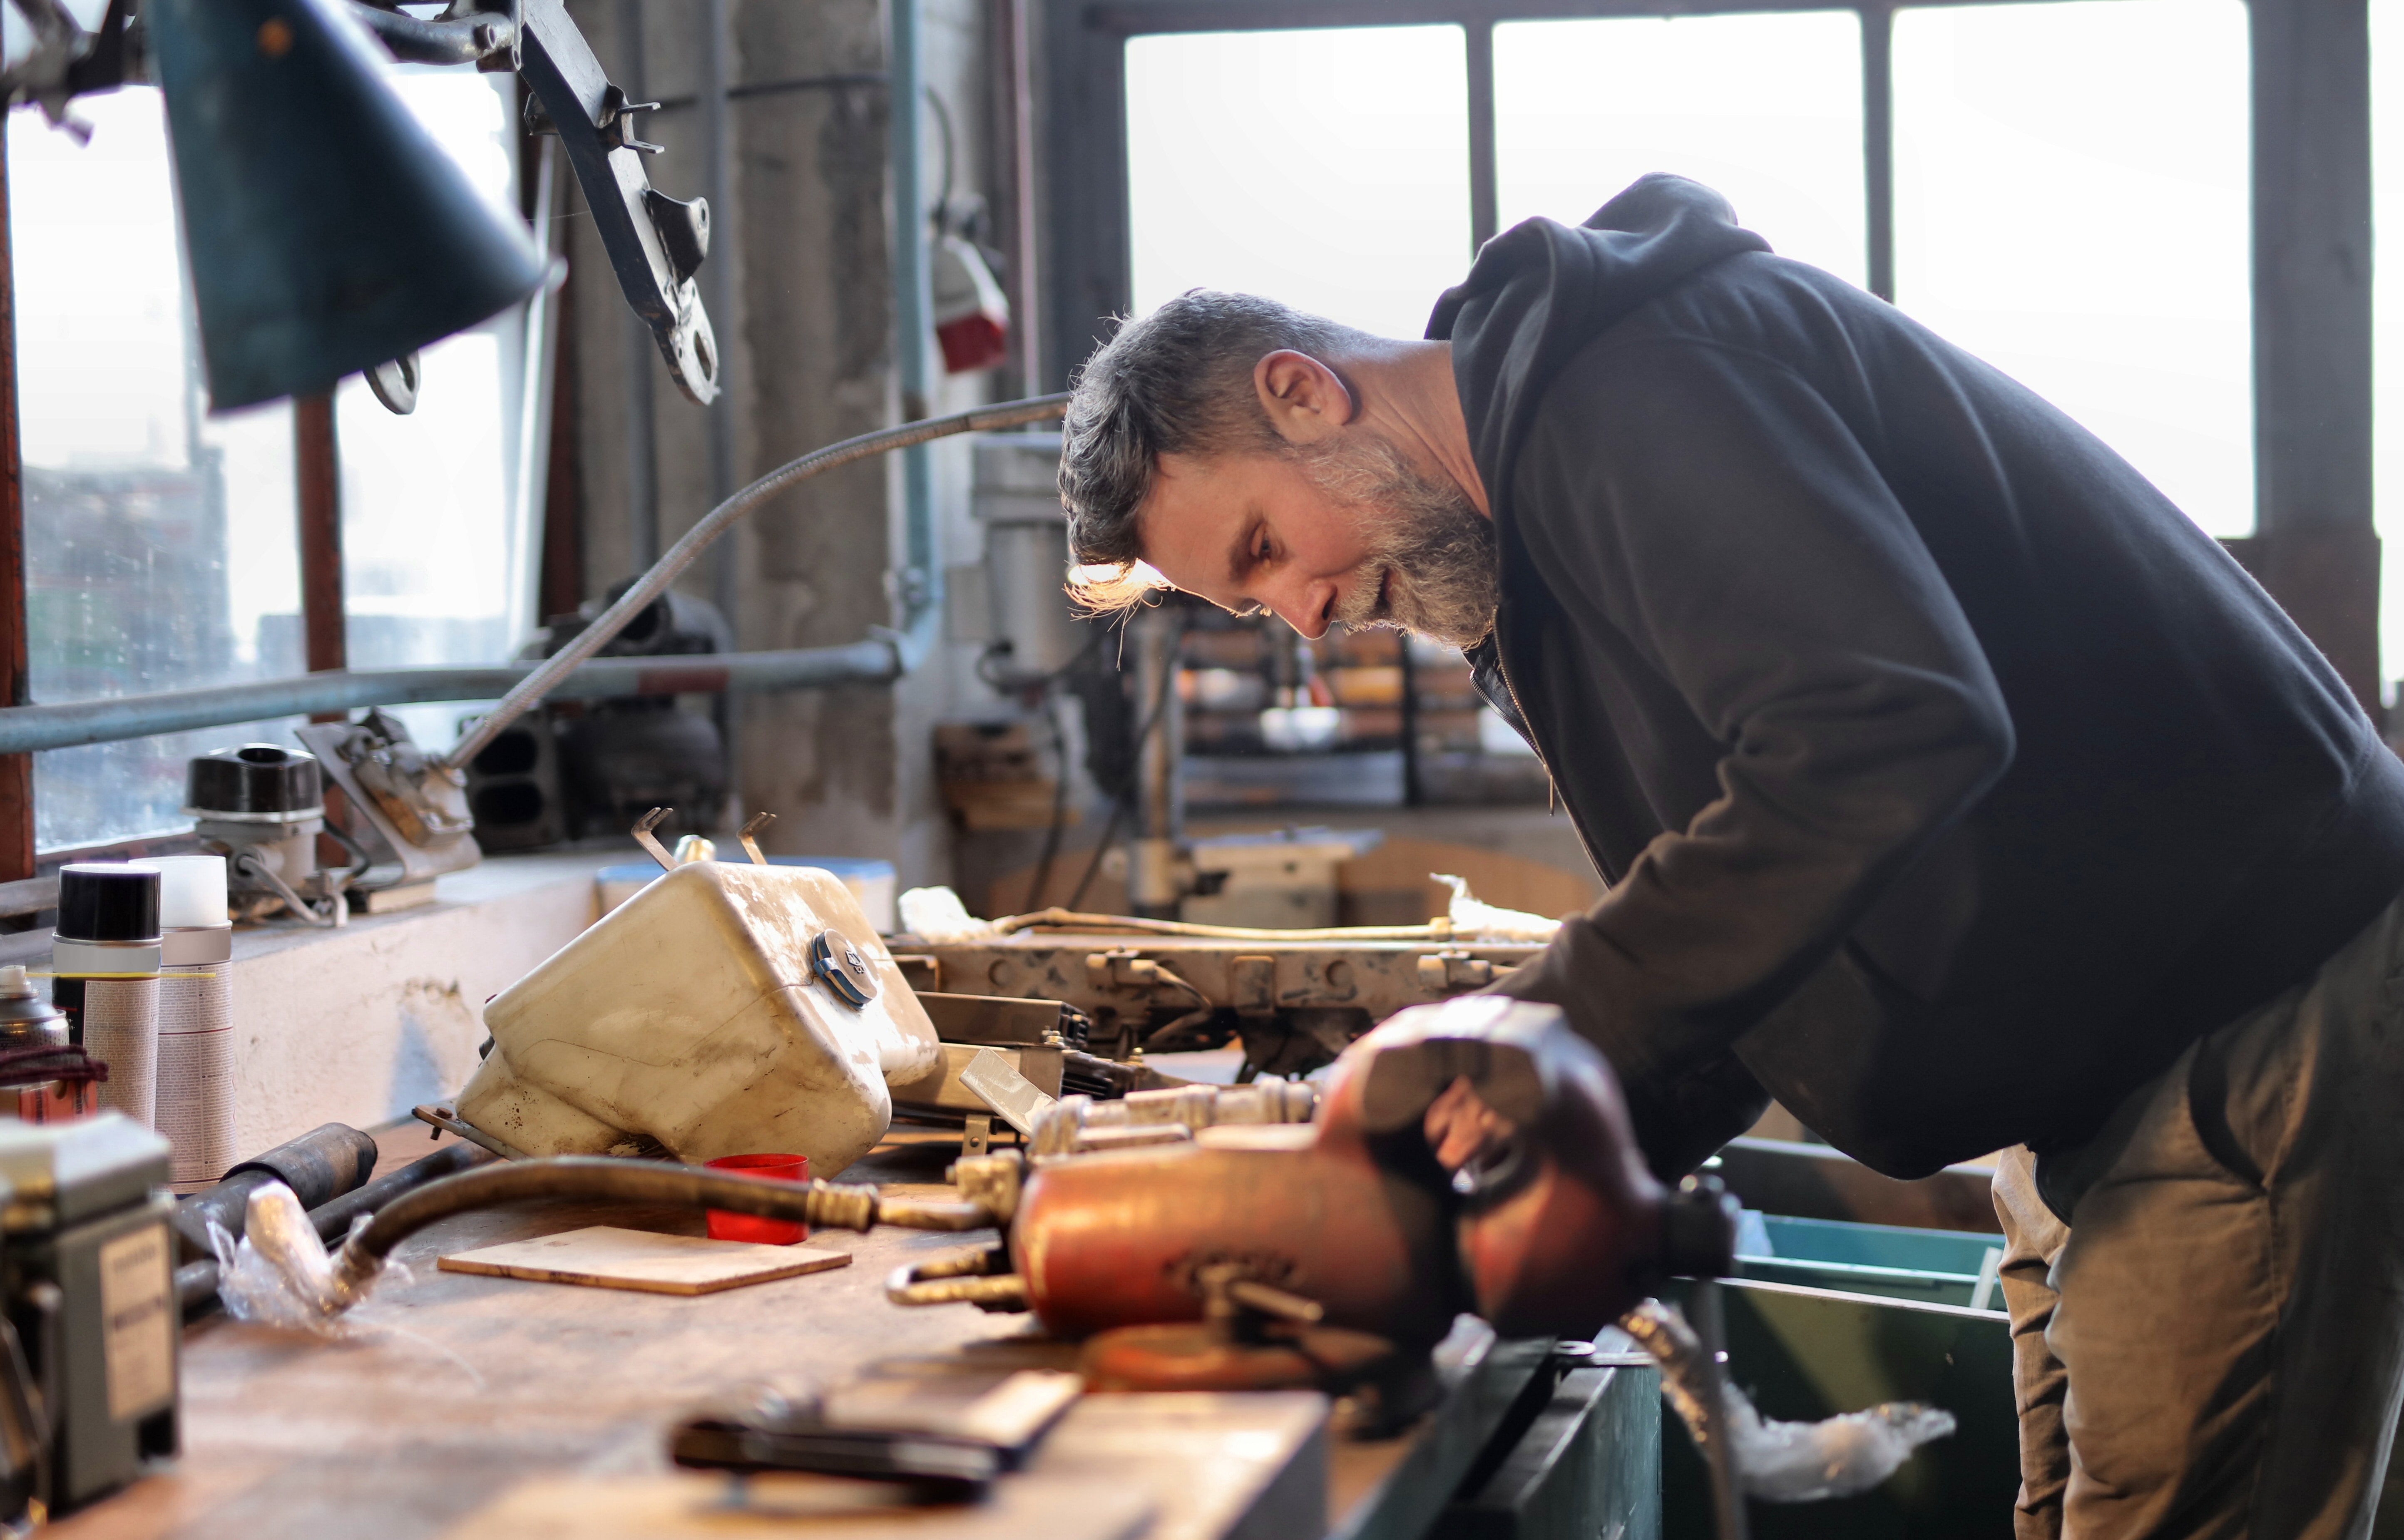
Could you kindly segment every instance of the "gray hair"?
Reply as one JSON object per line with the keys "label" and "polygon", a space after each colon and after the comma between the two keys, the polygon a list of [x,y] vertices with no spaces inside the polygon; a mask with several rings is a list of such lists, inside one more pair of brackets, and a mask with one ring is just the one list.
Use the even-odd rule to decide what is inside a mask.
{"label": "gray hair", "polygon": [[1161,455],[1283,454],[1288,447],[1259,403],[1252,381],[1257,361],[1271,352],[1291,348],[1324,360],[1373,339],[1351,329],[1260,297],[1195,288],[1123,327],[1078,372],[1065,420],[1058,485],[1069,515],[1069,546],[1078,563],[1117,569],[1116,579],[1078,581],[1073,591],[1091,609],[1119,609],[1139,598],[1147,585],[1130,577],[1141,553],[1136,516],[1153,489]]}

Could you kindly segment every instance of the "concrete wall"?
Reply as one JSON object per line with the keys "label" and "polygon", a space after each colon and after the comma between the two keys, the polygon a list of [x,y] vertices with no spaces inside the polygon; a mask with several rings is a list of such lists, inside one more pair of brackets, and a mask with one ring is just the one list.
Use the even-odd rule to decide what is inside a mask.
{"label": "concrete wall", "polygon": [[[737,485],[811,448],[902,420],[894,364],[888,92],[874,83],[812,86],[744,98],[731,105],[732,207],[717,210],[711,262],[733,264],[733,314],[712,314],[728,387],[716,410],[731,414]],[[741,809],[777,813],[766,842],[775,852],[892,858],[905,884],[945,878],[951,852],[930,768],[932,721],[987,695],[972,676],[975,646],[953,643],[902,684],[749,696],[738,723]],[[898,618],[888,573],[901,564],[902,537],[900,461],[862,463],[802,485],[756,513],[735,534],[735,628],[746,650],[848,643]],[[571,218],[585,589],[588,595],[630,573],[625,336],[632,324],[589,221]],[[887,20],[877,0],[731,0],[734,85],[883,73]],[[988,161],[985,11],[978,0],[924,0],[925,79],[952,110],[956,191],[977,191]],[[710,505],[706,413],[678,394],[652,357],[661,541],[670,543]],[[700,76],[704,0],[640,0],[644,91],[655,100],[692,94]],[[644,135],[668,147],[650,163],[653,184],[676,198],[704,190],[703,126],[697,108],[657,113]],[[943,564],[975,563],[980,540],[968,514],[969,460],[963,441],[933,446]],[[570,8],[607,66],[623,79],[627,58],[617,0],[573,0]],[[991,399],[997,380],[988,374],[945,380],[929,409],[942,413]],[[941,137],[929,112],[926,180],[930,201],[941,189]],[[706,557],[682,585],[705,597],[712,587]]]}

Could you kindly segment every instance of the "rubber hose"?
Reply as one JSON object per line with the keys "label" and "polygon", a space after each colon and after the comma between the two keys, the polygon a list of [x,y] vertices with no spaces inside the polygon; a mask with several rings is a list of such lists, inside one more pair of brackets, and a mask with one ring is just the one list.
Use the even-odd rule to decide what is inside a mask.
{"label": "rubber hose", "polygon": [[306,1208],[317,1208],[356,1189],[371,1176],[378,1153],[373,1136],[347,1126],[329,1123],[233,1167],[216,1186],[180,1199],[171,1221],[187,1261],[212,1257],[207,1227],[212,1219],[237,1239],[244,1233],[249,1193],[271,1181],[280,1181],[291,1187]]}
{"label": "rubber hose", "polygon": [[497,1158],[480,1146],[463,1141],[448,1145],[334,1200],[308,1211],[321,1239],[332,1245],[345,1238],[356,1217],[375,1212],[405,1194],[473,1169]]}
{"label": "rubber hose", "polygon": [[797,1183],[670,1164],[586,1156],[567,1156],[497,1163],[427,1184],[387,1204],[344,1247],[345,1260],[380,1266],[402,1239],[455,1214],[522,1201],[548,1198],[616,1200],[657,1206],[717,1210],[824,1227],[865,1231],[881,1223],[919,1229],[964,1232],[994,1225],[992,1213],[980,1204],[882,1200],[874,1186],[815,1182]]}

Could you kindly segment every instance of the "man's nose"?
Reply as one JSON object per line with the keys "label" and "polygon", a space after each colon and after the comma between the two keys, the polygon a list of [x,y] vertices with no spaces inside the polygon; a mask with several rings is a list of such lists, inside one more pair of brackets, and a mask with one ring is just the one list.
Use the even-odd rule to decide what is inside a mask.
{"label": "man's nose", "polygon": [[1331,580],[1316,580],[1290,587],[1265,597],[1268,608],[1306,639],[1317,640],[1330,630],[1335,587]]}

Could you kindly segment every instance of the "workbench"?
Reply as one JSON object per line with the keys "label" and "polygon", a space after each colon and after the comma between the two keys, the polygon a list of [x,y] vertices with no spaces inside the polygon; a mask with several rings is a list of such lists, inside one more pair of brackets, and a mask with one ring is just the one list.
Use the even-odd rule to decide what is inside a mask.
{"label": "workbench", "polygon": [[[993,1241],[992,1233],[818,1232],[809,1244],[852,1254],[847,1267],[697,1296],[676,1296],[438,1271],[441,1254],[598,1224],[700,1235],[699,1212],[557,1201],[459,1215],[411,1238],[395,1254],[412,1276],[385,1279],[334,1342],[211,1316],[186,1330],[182,1358],[183,1455],[173,1466],[54,1526],[60,1540],[412,1539],[531,1531],[503,1502],[535,1503],[559,1514],[558,1533],[602,1540],[591,1513],[572,1523],[565,1510],[584,1505],[641,1530],[632,1515],[669,1473],[664,1435],[679,1414],[768,1383],[788,1391],[837,1383],[874,1361],[959,1351],[1025,1358],[1028,1366],[1071,1366],[1074,1349],[1035,1338],[1031,1318],[955,1306],[904,1309],[885,1301],[886,1276],[931,1253]],[[1315,1394],[1087,1396],[1048,1437],[1023,1481],[1043,1500],[977,1522],[897,1523],[892,1532],[1196,1540],[1229,1535],[1405,1540],[1433,1533],[1463,1477],[1510,1419],[1533,1420],[1558,1380],[1549,1343],[1502,1343],[1467,1320],[1440,1354],[1448,1391],[1441,1406],[1399,1435],[1367,1443],[1329,1435],[1326,1400]],[[839,1179],[878,1183],[892,1194],[938,1197],[957,1135],[900,1130]],[[413,1124],[381,1132],[379,1171],[390,1171],[439,1146]],[[743,1534],[828,1532],[748,1520]]]}

